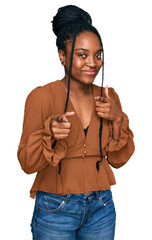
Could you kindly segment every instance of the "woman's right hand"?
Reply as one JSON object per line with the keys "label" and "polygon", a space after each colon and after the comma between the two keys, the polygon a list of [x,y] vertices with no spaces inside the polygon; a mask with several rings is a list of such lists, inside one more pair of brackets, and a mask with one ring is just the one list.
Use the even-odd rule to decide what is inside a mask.
{"label": "woman's right hand", "polygon": [[61,115],[55,115],[51,120],[50,125],[50,129],[52,136],[53,139],[56,140],[64,139],[68,137],[70,132],[71,127],[71,123],[68,121],[68,117],[72,116],[76,113],[73,111],[71,112],[66,112],[65,114]]}

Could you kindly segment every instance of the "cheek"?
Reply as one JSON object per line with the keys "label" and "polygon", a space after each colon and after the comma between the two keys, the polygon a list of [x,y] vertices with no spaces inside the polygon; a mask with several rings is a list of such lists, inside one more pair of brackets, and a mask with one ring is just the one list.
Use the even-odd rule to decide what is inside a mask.
{"label": "cheek", "polygon": [[101,60],[98,64],[98,67],[101,68],[103,64]]}
{"label": "cheek", "polygon": [[97,64],[98,72],[100,70],[103,64],[101,63],[103,62],[98,62]]}
{"label": "cheek", "polygon": [[79,69],[83,66],[84,62],[80,59],[76,59],[78,60],[73,60],[73,69]]}

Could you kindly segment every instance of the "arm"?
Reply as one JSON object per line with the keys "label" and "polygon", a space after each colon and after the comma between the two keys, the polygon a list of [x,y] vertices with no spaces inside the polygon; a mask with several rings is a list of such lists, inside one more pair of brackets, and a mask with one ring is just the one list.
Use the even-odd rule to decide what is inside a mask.
{"label": "arm", "polygon": [[51,135],[50,126],[50,122],[53,116],[50,109],[51,103],[50,104],[47,91],[42,87],[37,87],[29,94],[26,100],[24,114],[23,129],[21,139],[18,147],[17,156],[21,166],[24,171],[28,174],[33,173],[39,171],[44,168],[50,164],[56,166],[62,157],[63,158],[65,156],[67,149],[66,141],[60,139],[52,149],[54,141]]}
{"label": "arm", "polygon": [[[108,161],[112,167],[118,168],[122,166],[129,160],[135,149],[133,138],[134,137],[133,133],[129,127],[129,120],[127,115],[123,112],[122,113],[122,120],[118,121],[118,123],[113,123],[109,122],[109,136],[108,143],[106,147],[106,149],[108,157]],[[113,88],[110,88],[110,94],[111,96],[114,100],[121,111],[122,111],[121,103],[117,94]]]}

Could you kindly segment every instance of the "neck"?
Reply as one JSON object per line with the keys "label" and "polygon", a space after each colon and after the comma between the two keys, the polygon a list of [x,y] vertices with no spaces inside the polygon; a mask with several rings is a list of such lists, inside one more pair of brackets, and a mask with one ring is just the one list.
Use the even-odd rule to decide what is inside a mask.
{"label": "neck", "polygon": [[[92,92],[92,83],[90,84],[85,84],[76,80],[70,79],[70,95],[74,97],[84,97],[88,95],[92,94],[93,90]],[[61,80],[63,83],[67,91],[68,91],[68,78],[65,77],[62,79]]]}

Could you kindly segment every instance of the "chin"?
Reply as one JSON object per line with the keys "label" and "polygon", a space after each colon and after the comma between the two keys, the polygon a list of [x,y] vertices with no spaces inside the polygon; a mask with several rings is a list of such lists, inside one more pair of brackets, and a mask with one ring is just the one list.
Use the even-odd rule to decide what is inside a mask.
{"label": "chin", "polygon": [[92,84],[94,82],[95,78],[94,76],[91,76],[86,78],[83,80],[84,85],[85,84]]}
{"label": "chin", "polygon": [[96,76],[84,76],[86,77],[82,76],[84,77],[80,76],[77,76],[77,78],[72,78],[75,79],[77,81],[82,83],[83,84],[88,85],[93,83],[95,79]]}

